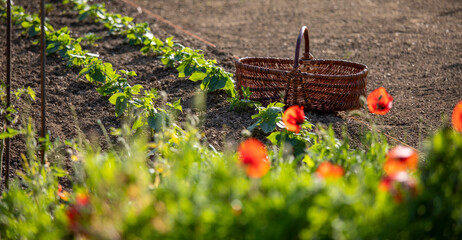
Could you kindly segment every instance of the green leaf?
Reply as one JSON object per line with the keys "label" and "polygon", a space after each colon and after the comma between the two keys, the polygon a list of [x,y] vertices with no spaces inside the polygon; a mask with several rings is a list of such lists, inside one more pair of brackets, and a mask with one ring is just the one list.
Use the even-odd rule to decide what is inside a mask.
{"label": "green leaf", "polygon": [[252,131],[260,124],[260,121],[258,121],[256,122],[247,128],[247,130]]}
{"label": "green leaf", "polygon": [[215,75],[210,78],[210,81],[208,85],[208,90],[211,92],[219,89],[223,89],[226,85],[227,79],[223,77],[220,78],[218,75]]}
{"label": "green leaf", "polygon": [[50,54],[57,52],[60,48],[61,47],[60,44],[52,43],[50,43],[47,47],[46,51],[49,55]]}
{"label": "green leaf", "polygon": [[21,23],[21,26],[24,28],[28,28],[33,26],[33,24],[29,22],[25,21]]}
{"label": "green leaf", "polygon": [[144,87],[140,85],[133,85],[135,86],[131,87],[131,93],[135,95],[138,94],[139,94],[140,90]]}
{"label": "green leaf", "polygon": [[116,93],[109,98],[109,102],[114,105],[116,104],[117,100],[120,96],[124,96],[126,94],[122,93]]}
{"label": "green leaf", "polygon": [[264,133],[268,133],[273,131],[276,127],[276,117],[278,116],[274,116],[272,115],[267,119],[261,122],[260,126]]}
{"label": "green leaf", "polygon": [[115,106],[116,113],[116,117],[117,117],[121,116],[124,112],[128,105],[128,100],[125,96],[121,96],[117,98]]}
{"label": "green leaf", "polygon": [[27,89],[27,92],[32,99],[34,102],[35,100],[36,95],[35,92],[31,89],[30,85]]}
{"label": "green leaf", "polygon": [[132,130],[136,130],[144,125],[143,121],[143,117],[139,116],[138,116],[134,122],[132,126]]}
{"label": "green leaf", "polygon": [[193,73],[189,78],[190,80],[195,81],[202,80],[207,77],[207,73],[201,72],[202,71],[197,71]]}
{"label": "green leaf", "polygon": [[89,72],[91,73],[86,74],[86,78],[91,82],[105,83],[106,81],[106,76],[104,75],[100,69],[94,69]]}
{"label": "green leaf", "polygon": [[208,75],[202,80],[202,82],[200,86],[201,90],[206,90],[208,87],[208,83],[209,85],[211,77],[212,76]]}
{"label": "green leaf", "polygon": [[97,92],[104,96],[110,95],[121,91],[119,91],[119,86],[117,85],[117,81],[115,80],[111,80],[109,81],[108,81],[103,85],[101,87],[97,88]]}
{"label": "green leaf", "polygon": [[171,103],[167,103],[166,105],[171,107],[172,108],[173,108],[182,112],[182,106],[180,105],[181,101],[181,99],[179,99],[172,104]]}
{"label": "green leaf", "polygon": [[154,114],[153,115],[148,117],[148,126],[156,131],[162,131],[164,124],[166,118],[165,113],[159,112]]}
{"label": "green leaf", "polygon": [[273,145],[277,145],[280,140],[281,134],[281,132],[277,131],[272,133],[266,138],[271,141]]}
{"label": "green leaf", "polygon": [[231,97],[235,97],[237,93],[233,80],[231,78],[227,78],[225,87],[222,88],[227,91],[227,92]]}
{"label": "green leaf", "polygon": [[12,138],[13,137],[20,133],[20,131],[10,128],[7,128],[7,130],[1,133],[0,134],[0,139]]}
{"label": "green leaf", "polygon": [[107,75],[111,78],[114,78],[117,74],[115,72],[111,63],[104,63],[104,71],[106,74]]}
{"label": "green leaf", "polygon": [[283,109],[281,108],[283,107],[271,107],[267,109],[266,114],[268,115],[272,115],[276,114],[281,113]]}
{"label": "green leaf", "polygon": [[166,39],[166,42],[169,47],[173,47],[174,44],[172,40],[173,38],[174,37],[170,37]]}

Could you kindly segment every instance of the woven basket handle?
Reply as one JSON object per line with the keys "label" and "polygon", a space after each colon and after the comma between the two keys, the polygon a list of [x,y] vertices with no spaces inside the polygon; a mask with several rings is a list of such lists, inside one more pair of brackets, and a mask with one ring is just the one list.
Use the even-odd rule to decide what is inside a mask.
{"label": "woven basket handle", "polygon": [[305,50],[303,55],[303,59],[313,59],[313,57],[310,52],[309,49],[309,39],[308,28],[305,26],[304,25],[301,29],[297,39],[296,47],[295,51],[294,68],[294,69],[298,67],[299,65],[299,59],[301,43],[302,37],[304,37],[305,43]]}

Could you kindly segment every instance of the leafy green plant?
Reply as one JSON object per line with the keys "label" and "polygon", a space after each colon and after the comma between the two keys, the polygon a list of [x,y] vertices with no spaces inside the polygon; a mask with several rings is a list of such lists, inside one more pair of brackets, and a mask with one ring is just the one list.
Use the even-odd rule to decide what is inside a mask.
{"label": "leafy green plant", "polygon": [[104,17],[106,13],[106,11],[104,3],[102,4],[98,4],[88,5],[87,1],[72,1],[75,5],[76,9],[80,12],[78,17],[79,21],[85,20],[85,19],[93,17]]}
{"label": "leafy green plant", "polygon": [[[129,91],[131,87],[128,83],[127,78],[117,73],[117,69],[113,69],[112,64],[104,62],[100,60],[94,60],[87,66],[80,71],[79,76],[84,76],[90,82],[98,86],[97,90],[102,96],[112,95],[119,92]],[[126,76],[136,76],[136,73],[132,71],[128,71],[120,70],[121,73]]]}
{"label": "leafy green plant", "polygon": [[253,131],[256,127],[260,126],[260,127],[264,133],[269,133],[275,130],[276,128],[276,124],[280,121],[282,120],[282,115],[284,104],[275,102],[276,103],[271,103],[266,107],[259,107],[258,109],[258,113],[252,116],[252,119],[256,119],[257,120],[254,124],[249,127],[248,128],[249,131]]}
{"label": "leafy green plant", "polygon": [[105,27],[109,29],[109,34],[113,34],[121,32],[124,29],[128,28],[133,19],[129,17],[123,17],[119,14],[115,14],[107,13],[104,3],[102,4],[98,4],[88,5],[87,1],[79,1],[81,0],[75,1],[69,1],[65,0],[62,4],[67,4],[71,2],[73,3],[75,9],[79,10],[79,16],[78,18],[80,22],[88,18],[92,18],[97,19],[98,22],[102,22]]}
{"label": "leafy green plant", "polygon": [[254,109],[260,107],[261,107],[261,103],[260,103],[256,101],[250,100],[251,93],[249,88],[247,88],[241,87],[242,98],[239,98],[239,96],[236,96],[231,98],[227,98],[227,102],[231,103],[230,104],[230,110],[241,110],[247,108]]}
{"label": "leafy green plant", "polygon": [[[1,80],[0,91],[0,122],[2,123],[0,127],[0,166],[3,166],[3,159],[5,147],[5,139],[9,138],[10,139],[20,134],[24,134],[24,129],[18,124],[19,114],[15,105],[11,105],[7,108],[6,95],[6,84]],[[16,90],[12,92],[12,93],[18,101],[20,99],[25,100],[25,104],[27,104],[31,101],[35,101],[36,93],[29,87],[25,88],[27,89],[21,88]],[[2,176],[2,168],[0,168],[0,176]],[[25,108],[23,106],[22,110]]]}
{"label": "leafy green plant", "polygon": [[286,144],[290,144],[291,149],[295,157],[299,160],[303,155],[307,153],[308,147],[316,143],[317,139],[317,135],[313,132],[312,133],[313,128],[313,124],[305,120],[301,127],[301,131],[297,134],[288,130],[284,129],[280,131],[276,131],[267,136],[267,139],[270,140],[273,145],[283,148],[288,146],[290,146]]}
{"label": "leafy green plant", "polygon": [[128,41],[129,46],[130,45],[142,45],[140,44],[146,45],[152,41],[153,35],[147,23],[141,23],[133,25],[128,25],[128,29],[122,32],[121,34],[125,35]]}
{"label": "leafy green plant", "polygon": [[106,13],[102,19],[100,20],[109,31],[109,34],[113,34],[118,33],[122,31],[128,27],[133,20],[133,18],[125,16],[121,16],[120,14],[116,14]]}
{"label": "leafy green plant", "polygon": [[150,39],[150,41],[147,41],[143,42],[143,46],[144,45],[140,50],[143,54],[147,54],[151,53],[155,55],[162,55],[162,50],[165,45],[164,42],[157,38],[153,36],[149,35],[149,33],[147,33],[146,36],[147,39]]}
{"label": "leafy green plant", "polygon": [[0,199],[0,211],[2,215],[0,218],[0,236],[9,239],[15,239],[19,238],[30,239],[39,239],[62,238],[66,234],[65,225],[64,205],[56,194],[58,190],[58,179],[67,175],[65,171],[55,166],[46,165],[42,165],[38,159],[36,154],[38,147],[34,138],[30,121],[24,129],[23,134],[25,134],[27,150],[29,158],[22,154],[21,157],[23,161],[22,166],[22,170],[17,173],[19,176],[13,179],[8,190],[4,191]]}
{"label": "leafy green plant", "polygon": [[99,45],[95,42],[99,40],[103,38],[95,34],[90,32],[91,33],[88,33],[82,38],[83,42],[84,42],[89,45],[93,46],[97,46]]}
{"label": "leafy green plant", "polygon": [[227,73],[221,68],[215,65],[216,60],[206,60],[199,50],[194,51],[179,44],[174,42],[172,38],[168,38],[163,42],[155,37],[152,33],[147,23],[132,24],[132,18],[121,16],[117,14],[108,13],[104,6],[99,4],[90,5],[85,1],[71,1],[66,2],[71,2],[78,11],[82,19],[89,17],[94,18],[96,22],[103,22],[105,27],[109,29],[110,34],[115,33],[119,33],[126,36],[128,43],[132,45],[143,45],[140,51],[146,54],[151,52],[159,56],[163,64],[169,67],[176,67],[179,72],[180,77],[190,76],[189,79],[195,81],[202,81],[201,85],[201,89],[209,91],[214,91],[222,89],[226,91],[231,97],[235,97],[236,93],[231,73]]}
{"label": "leafy green plant", "polygon": [[[15,110],[16,106],[13,105],[7,108],[6,102],[5,100],[7,94],[6,91],[6,86],[4,82],[3,81],[1,82],[0,91],[1,106],[0,109],[0,119],[3,123],[3,121],[9,121],[11,125],[12,124],[16,123],[18,118],[17,115],[17,110]],[[28,87],[26,88],[22,88],[14,90],[12,93],[18,101],[18,99],[21,99],[26,100],[26,102],[33,101],[35,101],[36,96],[35,92],[30,88],[32,87]],[[26,95],[25,97],[23,96]]]}
{"label": "leafy green plant", "polygon": [[121,116],[130,105],[130,104],[132,100],[135,95],[139,94],[142,87],[141,85],[136,85],[132,87],[127,87],[122,91],[124,92],[118,92],[112,95],[109,99],[110,103],[115,105],[116,111],[116,116]]}
{"label": "leafy green plant", "polygon": [[[93,54],[83,50],[80,44],[82,40],[81,38],[75,39],[70,36],[70,32],[66,26],[61,29],[47,33],[47,45],[46,50],[47,54],[51,54],[56,53],[62,58],[68,61],[67,63],[67,67],[78,67],[87,65],[96,60],[98,56],[97,54]],[[38,41],[34,42],[38,44]]]}
{"label": "leafy green plant", "polygon": [[22,34],[26,34],[27,33],[31,38],[40,34],[40,19],[38,16],[38,14],[33,14],[35,15],[32,15],[25,17],[23,23],[22,21],[21,26],[25,29]]}

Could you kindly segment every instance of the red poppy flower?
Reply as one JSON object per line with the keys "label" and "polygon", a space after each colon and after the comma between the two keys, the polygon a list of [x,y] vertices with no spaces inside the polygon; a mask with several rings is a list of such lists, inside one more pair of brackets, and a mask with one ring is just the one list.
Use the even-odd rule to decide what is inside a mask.
{"label": "red poppy flower", "polygon": [[90,204],[90,199],[88,195],[84,193],[78,193],[76,197],[75,203],[70,206],[69,207],[66,212],[70,230],[76,233],[84,233],[83,228],[83,224],[87,221],[89,221],[91,213]]}
{"label": "red poppy flower", "polygon": [[67,209],[66,214],[69,223],[69,227],[72,231],[73,230],[77,229],[78,223],[78,221],[81,217],[81,215],[78,209],[74,204]]}
{"label": "red poppy flower", "polygon": [[401,171],[392,176],[385,176],[381,181],[379,185],[379,190],[382,191],[389,192],[397,203],[402,203],[404,199],[406,193],[410,194],[413,196],[417,195],[416,180],[405,171]]}
{"label": "red poppy flower", "polygon": [[453,127],[456,131],[461,132],[462,132],[462,101],[460,101],[455,107],[453,111],[452,117],[452,121]]}
{"label": "red poppy flower", "polygon": [[397,146],[388,152],[386,160],[384,167],[385,172],[389,175],[393,175],[398,172],[409,170],[416,171],[418,164],[418,156],[416,152],[412,148],[403,146]]}
{"label": "red poppy flower", "polygon": [[385,88],[381,87],[378,88],[373,91],[368,95],[367,100],[368,107],[371,113],[376,114],[384,115],[385,114],[392,108],[392,105],[393,97],[391,96],[387,93]]}
{"label": "red poppy flower", "polygon": [[239,158],[241,162],[244,166],[246,170],[246,174],[250,177],[255,178],[259,178],[265,175],[268,171],[270,167],[270,162],[269,162],[266,149],[263,143],[256,139],[250,138],[240,144],[238,148]]}
{"label": "red poppy flower", "polygon": [[76,204],[80,206],[84,206],[89,205],[90,199],[88,195],[84,193],[79,193],[78,195],[77,193],[76,200]]}
{"label": "red poppy flower", "polygon": [[379,190],[382,191],[389,191],[391,187],[392,182],[392,178],[389,176],[385,176],[380,182],[379,186]]}
{"label": "red poppy flower", "polygon": [[331,163],[329,162],[325,162],[321,163],[316,171],[317,176],[321,177],[322,178],[334,178],[334,179],[342,177],[344,173],[344,171],[342,167]]}
{"label": "red poppy flower", "polygon": [[301,126],[305,119],[304,109],[303,105],[302,107],[296,105],[288,108],[284,113],[283,117],[283,121],[287,129],[288,130],[294,132],[299,133]]}

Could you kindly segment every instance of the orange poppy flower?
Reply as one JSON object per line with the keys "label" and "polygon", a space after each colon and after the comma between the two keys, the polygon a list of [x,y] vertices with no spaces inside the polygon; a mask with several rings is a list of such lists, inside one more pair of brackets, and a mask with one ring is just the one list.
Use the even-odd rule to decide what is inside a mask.
{"label": "orange poppy flower", "polygon": [[283,119],[283,121],[287,129],[287,130],[298,133],[300,132],[301,126],[305,119],[304,106],[300,107],[300,106],[295,105],[290,107],[284,112]]}
{"label": "orange poppy flower", "polygon": [[462,101],[460,101],[455,107],[453,111],[452,117],[452,121],[453,127],[456,131],[461,132],[462,132]]}
{"label": "orange poppy flower", "polygon": [[371,113],[376,114],[384,115],[385,114],[392,108],[393,97],[391,96],[387,93],[385,88],[381,87],[377,88],[368,95],[367,100],[368,107]]}
{"label": "orange poppy flower", "polygon": [[333,164],[329,162],[325,162],[321,163],[316,171],[317,176],[323,178],[339,178],[343,176],[344,172],[343,168],[340,166]]}
{"label": "orange poppy flower", "polygon": [[69,200],[68,196],[70,194],[66,191],[63,191],[62,186],[60,185],[58,185],[58,191],[57,196],[58,194],[59,198],[65,201],[68,201]]}
{"label": "orange poppy flower", "polygon": [[247,175],[252,178],[260,178],[265,175],[268,171],[270,167],[270,163],[268,158],[266,149],[263,143],[256,139],[250,138],[240,144],[238,148],[239,157],[241,164],[245,167]]}
{"label": "orange poppy flower", "polygon": [[390,150],[387,155],[386,161],[384,167],[385,172],[389,175],[393,175],[398,172],[409,170],[416,171],[418,164],[418,156],[416,152],[412,148],[399,145]]}

